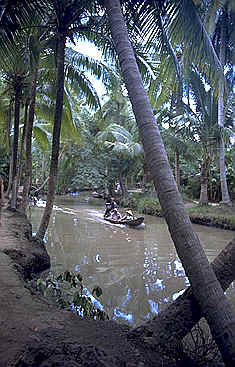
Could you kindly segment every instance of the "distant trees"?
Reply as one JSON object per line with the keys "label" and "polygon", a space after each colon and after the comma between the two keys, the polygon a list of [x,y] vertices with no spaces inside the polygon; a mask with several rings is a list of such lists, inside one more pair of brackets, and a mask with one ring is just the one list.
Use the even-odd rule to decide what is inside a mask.
{"label": "distant trees", "polygon": [[127,192],[127,188],[124,181],[124,178],[131,174],[131,166],[138,157],[143,159],[143,149],[141,144],[135,141],[135,137],[130,134],[128,130],[118,124],[110,123],[104,130],[97,134],[97,142],[102,143],[103,149],[107,150],[109,158],[107,159],[113,161],[112,166],[115,162],[117,178],[121,187],[122,195],[125,196]]}

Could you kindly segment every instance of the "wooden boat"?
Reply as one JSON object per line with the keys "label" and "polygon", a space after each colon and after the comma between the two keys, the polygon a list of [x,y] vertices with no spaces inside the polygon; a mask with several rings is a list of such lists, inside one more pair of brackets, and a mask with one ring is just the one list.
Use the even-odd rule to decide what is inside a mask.
{"label": "wooden boat", "polygon": [[123,220],[116,220],[109,217],[105,217],[103,218],[111,223],[116,224],[124,224],[128,225],[132,227],[134,227],[138,226],[143,223],[144,219],[144,217],[139,217],[134,219],[128,220],[129,219]]}

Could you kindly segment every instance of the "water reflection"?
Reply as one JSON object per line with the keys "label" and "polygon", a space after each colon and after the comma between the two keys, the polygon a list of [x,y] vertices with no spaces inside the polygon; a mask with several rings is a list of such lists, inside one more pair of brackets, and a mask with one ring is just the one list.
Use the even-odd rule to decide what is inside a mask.
{"label": "water reflection", "polygon": [[[101,302],[104,308],[111,318],[136,325],[145,320],[151,318],[169,303],[176,299],[178,295],[182,293],[189,283],[171,240],[164,220],[160,218],[154,218],[149,216],[145,218],[146,227],[139,230],[122,226],[115,226],[103,220],[103,206],[98,206],[99,201],[90,202],[86,195],[86,201],[79,201],[79,199],[57,199],[58,208],[53,213],[47,236],[47,248],[51,257],[52,269],[57,273],[68,270],[81,272],[85,284],[90,291],[98,284],[103,290]],[[195,226],[210,261],[217,255],[220,251],[234,236],[234,232],[199,226]],[[32,220],[33,228],[38,224],[43,209],[38,208],[32,210]]]}

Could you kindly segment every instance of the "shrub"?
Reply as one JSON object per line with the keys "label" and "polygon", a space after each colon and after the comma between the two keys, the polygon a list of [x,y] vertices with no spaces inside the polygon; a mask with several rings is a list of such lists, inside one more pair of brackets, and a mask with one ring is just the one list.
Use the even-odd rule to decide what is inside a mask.
{"label": "shrub", "polygon": [[162,216],[162,212],[160,204],[158,199],[146,196],[146,197],[141,198],[138,200],[137,207],[138,212],[145,214],[160,216]]}
{"label": "shrub", "polygon": [[[108,315],[103,311],[94,305],[90,296],[84,293],[84,287],[82,281],[82,277],[79,273],[75,273],[66,271],[58,276],[51,274],[45,279],[38,278],[37,283],[37,289],[40,293],[49,298],[55,300],[56,304],[61,308],[73,309],[78,315],[90,319],[95,319],[104,320],[109,319]],[[92,291],[92,296],[100,297],[102,294],[102,289],[97,285]]]}

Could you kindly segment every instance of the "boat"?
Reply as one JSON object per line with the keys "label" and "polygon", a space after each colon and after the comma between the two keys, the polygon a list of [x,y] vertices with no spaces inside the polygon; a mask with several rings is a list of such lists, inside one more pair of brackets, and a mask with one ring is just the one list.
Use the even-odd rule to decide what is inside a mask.
{"label": "boat", "polygon": [[95,198],[104,198],[104,195],[100,193],[96,192],[92,192],[92,196]]}
{"label": "boat", "polygon": [[132,227],[134,227],[138,226],[143,223],[144,219],[144,217],[140,217],[133,219],[116,220],[109,217],[104,217],[105,220],[111,222],[109,223],[118,224],[123,224],[128,225]]}

